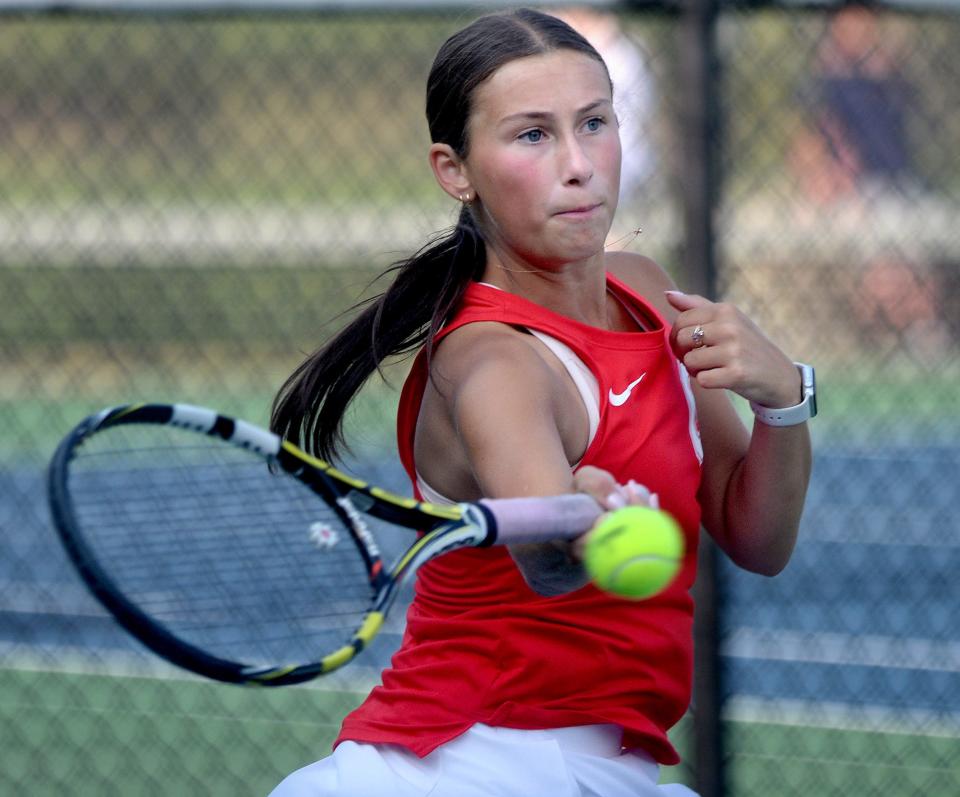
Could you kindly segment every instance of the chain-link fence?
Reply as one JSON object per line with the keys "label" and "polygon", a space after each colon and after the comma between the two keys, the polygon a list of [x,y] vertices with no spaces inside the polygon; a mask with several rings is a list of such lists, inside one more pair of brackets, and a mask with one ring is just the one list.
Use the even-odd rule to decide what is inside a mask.
{"label": "chain-link fence", "polygon": [[[325,753],[342,714],[359,700],[363,685],[342,681],[313,688],[253,691],[201,682],[162,667],[123,636],[85,592],[65,561],[47,518],[41,472],[59,437],[84,415],[104,405],[146,399],[191,401],[265,423],[273,392],[304,353],[321,343],[379,270],[453,221],[455,210],[435,186],[427,166],[422,86],[435,49],[477,9],[449,11],[174,14],[7,13],[0,18],[0,315],[0,792],[35,795],[264,794],[284,773]],[[960,138],[960,16],[949,14],[780,9],[724,11],[717,28],[720,168],[715,218],[719,294],[746,309],[791,355],[818,366],[822,412],[812,426],[817,460],[800,545],[788,570],[773,581],[720,567],[722,749],[727,793],[735,795],[950,795],[960,793],[960,631],[955,619],[960,533],[953,509],[960,498],[960,228],[960,164],[954,143]],[[626,154],[624,192],[611,246],[650,254],[683,281],[681,19],[652,7],[577,22],[600,37],[618,89]],[[389,456],[395,395],[389,384],[373,384],[350,424],[364,472],[406,490]],[[675,738],[689,757],[693,741],[686,721]],[[695,782],[688,765],[664,778]]]}
{"label": "chain-link fence", "polygon": [[951,509],[960,488],[958,335],[960,331],[960,235],[952,218],[957,207],[960,163],[949,142],[960,121],[957,60],[950,55],[960,40],[960,19],[851,10],[836,14],[732,13],[721,20],[725,102],[724,198],[717,230],[725,265],[719,276],[723,294],[746,309],[795,356],[822,364],[822,416],[817,419],[814,476],[797,555],[782,577],[767,582],[724,567],[722,626],[728,783],[730,794],[943,795],[960,793],[960,635],[953,611],[959,592],[950,575],[960,558],[960,527]]}

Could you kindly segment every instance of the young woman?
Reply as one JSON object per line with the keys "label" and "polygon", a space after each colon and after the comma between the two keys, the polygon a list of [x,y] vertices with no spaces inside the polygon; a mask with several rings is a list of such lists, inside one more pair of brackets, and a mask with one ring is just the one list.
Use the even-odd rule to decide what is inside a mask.
{"label": "young woman", "polygon": [[[402,392],[398,423],[400,452],[418,495],[433,502],[586,491],[607,507],[655,500],[681,522],[688,542],[682,573],[665,592],[635,603],[606,595],[587,583],[575,544],[543,544],[450,553],[421,569],[401,648],[364,704],[345,719],[334,754],[287,777],[274,797],[317,795],[642,795],[691,793],[683,786],[657,786],[658,765],[678,762],[666,733],[689,706],[692,672],[692,599],[698,531],[702,523],[732,559],[746,569],[771,575],[785,567],[794,546],[811,463],[800,370],[735,308],[678,292],[664,272],[647,257],[603,251],[616,207],[621,153],[608,73],[596,50],[563,22],[533,10],[485,16],[450,38],[439,51],[428,80],[429,161],[440,187],[463,205],[455,230],[402,264],[386,293],[292,375],[274,403],[273,428],[327,458],[337,453],[343,410],[382,358],[422,347]],[[754,403],[758,418],[751,434],[740,423],[725,393],[732,390]]]}

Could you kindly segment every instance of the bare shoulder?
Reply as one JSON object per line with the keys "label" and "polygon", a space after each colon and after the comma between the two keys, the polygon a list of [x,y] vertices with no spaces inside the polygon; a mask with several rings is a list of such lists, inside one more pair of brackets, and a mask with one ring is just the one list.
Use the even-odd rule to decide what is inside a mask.
{"label": "bare shoulder", "polygon": [[549,379],[550,372],[541,356],[532,344],[530,335],[501,322],[476,322],[464,326],[447,335],[437,347],[432,361],[431,372],[436,389],[448,399],[466,385],[478,382],[501,382],[514,385],[523,384],[532,386],[542,379]]}
{"label": "bare shoulder", "polygon": [[628,285],[645,298],[669,320],[676,316],[676,312],[664,298],[664,291],[676,289],[676,284],[666,271],[651,258],[631,252],[613,252],[606,255],[606,267],[609,272]]}
{"label": "bare shoulder", "polygon": [[569,488],[570,473],[557,414],[563,393],[557,376],[534,346],[532,335],[498,322],[475,322],[450,332],[438,345],[431,366],[431,380],[426,387],[415,439],[415,452],[422,477],[442,494],[462,500],[472,500],[482,495],[551,494]]}

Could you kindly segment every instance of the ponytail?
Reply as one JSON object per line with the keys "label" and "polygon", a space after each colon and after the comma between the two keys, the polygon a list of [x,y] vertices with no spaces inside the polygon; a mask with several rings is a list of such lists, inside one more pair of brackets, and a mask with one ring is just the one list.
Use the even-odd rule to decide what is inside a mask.
{"label": "ponytail", "polygon": [[434,240],[408,259],[395,263],[380,276],[395,274],[392,284],[381,294],[368,302],[360,314],[329,341],[300,364],[284,383],[273,401],[270,426],[273,431],[318,457],[333,461],[344,448],[343,419],[347,408],[368,378],[391,356],[407,354],[425,345],[428,359],[432,352],[433,339],[455,310],[470,282],[479,279],[485,266],[485,245],[468,208],[464,204],[456,227],[449,234]]}
{"label": "ponytail", "polygon": [[[342,422],[347,407],[373,372],[389,357],[409,353],[424,345],[430,358],[434,337],[453,314],[471,280],[479,280],[485,267],[486,247],[470,209],[463,205],[457,225],[449,234],[434,240],[410,258],[392,265],[383,275],[394,273],[394,281],[383,294],[354,308],[364,307],[359,315],[318,351],[309,356],[284,383],[274,400],[271,415],[271,429],[315,455],[332,461],[345,446]],[[431,142],[448,144],[462,160],[468,158],[467,130],[474,90],[502,66],[517,59],[563,49],[585,54],[603,64],[602,58],[586,39],[557,17],[529,9],[485,15],[450,37],[438,51],[427,80],[426,113]]]}

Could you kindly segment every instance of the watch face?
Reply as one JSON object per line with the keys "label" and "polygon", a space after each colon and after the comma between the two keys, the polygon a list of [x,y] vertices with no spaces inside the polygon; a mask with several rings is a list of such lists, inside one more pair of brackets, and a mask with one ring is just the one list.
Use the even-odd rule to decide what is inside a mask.
{"label": "watch face", "polygon": [[814,417],[817,413],[815,373],[815,369],[811,366],[805,365],[800,365],[801,375],[803,383],[805,398],[809,401],[810,417]]}

